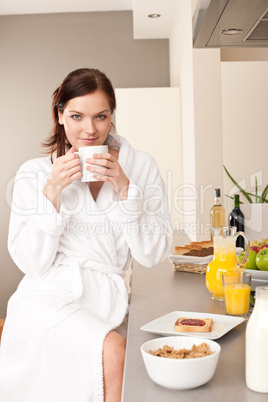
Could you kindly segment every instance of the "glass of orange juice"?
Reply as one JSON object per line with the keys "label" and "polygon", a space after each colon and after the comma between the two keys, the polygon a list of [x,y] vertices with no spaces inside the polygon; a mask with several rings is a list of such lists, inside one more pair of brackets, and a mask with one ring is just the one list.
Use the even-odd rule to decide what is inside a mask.
{"label": "glass of orange juice", "polygon": [[[206,271],[206,286],[208,290],[212,295],[212,299],[217,301],[224,302],[224,295],[222,281],[222,275],[227,272],[236,271],[243,272],[247,261],[250,250],[250,242],[248,236],[243,232],[236,232],[237,228],[235,227],[217,227],[212,229],[213,237],[214,253],[213,260],[208,265]],[[245,240],[246,250],[243,261],[239,262],[236,255],[236,240],[239,235],[243,236]]]}
{"label": "glass of orange juice", "polygon": [[251,288],[251,274],[243,272],[227,272],[222,275],[223,287],[224,292],[226,313],[227,315],[243,317],[247,320],[249,313],[249,304]]}

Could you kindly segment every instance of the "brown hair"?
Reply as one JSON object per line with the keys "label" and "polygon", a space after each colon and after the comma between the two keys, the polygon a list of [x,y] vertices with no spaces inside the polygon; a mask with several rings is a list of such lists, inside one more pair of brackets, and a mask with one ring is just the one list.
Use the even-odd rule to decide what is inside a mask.
{"label": "brown hair", "polygon": [[56,150],[56,157],[64,155],[66,151],[66,147],[72,147],[68,140],[63,126],[59,124],[58,111],[63,112],[68,101],[76,97],[82,96],[93,93],[97,90],[103,91],[107,97],[112,114],[116,106],[116,101],[113,87],[110,81],[104,73],[97,69],[84,68],[80,68],[69,73],[61,85],[61,86],[56,89],[53,94],[52,110],[53,124],[53,130],[47,141],[42,144],[48,148],[48,152],[51,156],[52,160],[52,155]]}

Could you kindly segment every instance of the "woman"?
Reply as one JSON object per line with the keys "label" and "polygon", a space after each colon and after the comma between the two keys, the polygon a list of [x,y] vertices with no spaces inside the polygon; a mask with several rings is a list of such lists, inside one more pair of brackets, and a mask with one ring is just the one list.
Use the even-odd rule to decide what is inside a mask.
{"label": "woman", "polygon": [[[166,195],[162,180],[154,160],[144,152],[134,150],[122,136],[109,134],[116,102],[113,88],[108,78],[98,70],[85,68],[76,70],[69,74],[54,93],[53,102],[54,131],[47,143],[50,156],[27,161],[17,173],[14,189],[8,243],[9,251],[15,263],[26,274],[9,302],[0,351],[0,402],[56,402],[120,401],[122,384],[125,344],[124,322],[128,309],[128,296],[124,278],[131,256],[147,267],[157,264],[167,256],[171,246],[170,220]],[[87,167],[98,181],[87,183],[81,182],[81,171],[80,162],[75,153],[79,147],[108,144],[108,153],[94,155],[92,159],[86,161],[92,165]]]}

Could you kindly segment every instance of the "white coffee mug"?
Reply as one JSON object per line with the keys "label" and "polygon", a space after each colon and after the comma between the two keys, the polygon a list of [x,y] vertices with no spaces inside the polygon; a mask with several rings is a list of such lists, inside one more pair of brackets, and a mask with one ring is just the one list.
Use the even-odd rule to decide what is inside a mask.
{"label": "white coffee mug", "polygon": [[[88,158],[92,158],[93,154],[102,153],[107,153],[108,151],[108,146],[106,145],[103,145],[99,146],[90,146],[80,147],[78,152],[74,153],[79,157],[81,165],[81,174],[82,172],[81,180],[82,182],[86,182],[99,181],[93,177],[94,173],[87,170],[86,167],[91,164],[86,163],[86,159]],[[93,166],[95,165],[90,165]]]}

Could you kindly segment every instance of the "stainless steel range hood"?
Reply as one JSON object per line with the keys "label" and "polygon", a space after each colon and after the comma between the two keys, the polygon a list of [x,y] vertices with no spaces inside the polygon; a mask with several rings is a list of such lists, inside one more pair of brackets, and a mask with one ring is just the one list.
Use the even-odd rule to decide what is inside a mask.
{"label": "stainless steel range hood", "polygon": [[193,44],[194,48],[211,48],[234,47],[268,47],[268,0],[198,0],[193,19]]}

